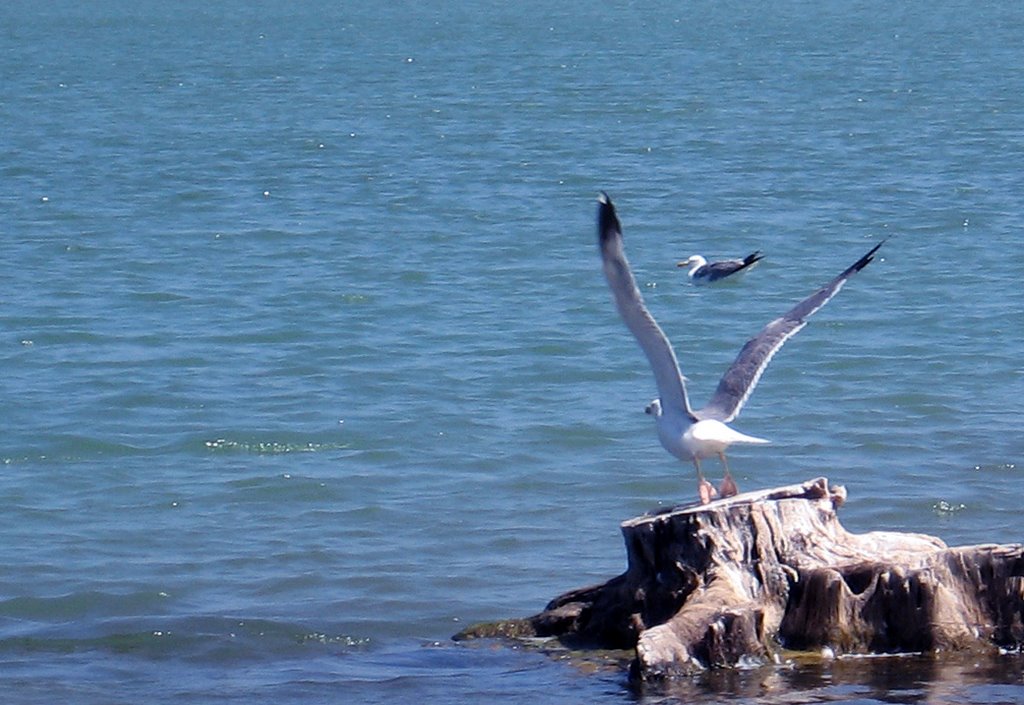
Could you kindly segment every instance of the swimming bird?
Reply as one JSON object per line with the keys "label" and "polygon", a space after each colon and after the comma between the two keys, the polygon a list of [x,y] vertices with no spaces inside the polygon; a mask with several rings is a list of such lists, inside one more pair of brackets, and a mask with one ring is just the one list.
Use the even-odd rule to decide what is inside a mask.
{"label": "swimming bird", "polygon": [[763,258],[759,249],[742,259],[732,259],[710,262],[700,255],[692,255],[687,259],[677,263],[677,267],[689,267],[688,276],[695,284],[704,284],[716,282],[737,273],[745,271]]}
{"label": "swimming bird", "polygon": [[770,441],[740,433],[727,425],[737,418],[771,359],[784,343],[803,328],[809,318],[835,296],[851,276],[865,267],[885,241],[881,242],[823,287],[771,322],[745,344],[721,379],[715,392],[706,406],[697,410],[691,407],[686,390],[686,379],[681,373],[671,344],[646,307],[624,252],[621,225],[610,198],[603,191],[599,197],[598,234],[604,272],[619,314],[640,345],[653,371],[659,396],[645,410],[655,418],[659,440],[667,451],[680,459],[692,461],[696,469],[700,502],[707,504],[716,493],[715,488],[703,477],[700,460],[716,455],[723,464],[725,475],[720,494],[727,497],[739,492],[726,461],[725,451],[732,443],[763,444]]}

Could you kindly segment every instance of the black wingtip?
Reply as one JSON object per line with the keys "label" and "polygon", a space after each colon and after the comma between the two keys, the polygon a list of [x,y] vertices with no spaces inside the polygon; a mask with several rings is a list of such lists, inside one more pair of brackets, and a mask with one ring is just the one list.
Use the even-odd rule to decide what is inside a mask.
{"label": "black wingtip", "polygon": [[598,199],[599,204],[598,223],[599,242],[603,243],[610,238],[621,234],[621,226],[616,213],[615,208],[610,198],[606,192],[600,191]]}
{"label": "black wingtip", "polygon": [[858,272],[870,263],[874,258],[875,253],[876,253],[888,239],[887,237],[877,244],[854,264],[850,268],[849,272]]}

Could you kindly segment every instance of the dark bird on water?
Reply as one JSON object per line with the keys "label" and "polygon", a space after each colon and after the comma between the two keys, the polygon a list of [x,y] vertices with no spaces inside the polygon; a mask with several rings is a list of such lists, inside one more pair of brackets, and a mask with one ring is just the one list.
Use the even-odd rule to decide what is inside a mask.
{"label": "dark bird on water", "polygon": [[677,263],[677,267],[689,267],[688,276],[695,284],[701,284],[714,283],[732,275],[744,272],[764,258],[758,250],[741,259],[731,259],[709,262],[702,255],[692,255],[687,259]]}

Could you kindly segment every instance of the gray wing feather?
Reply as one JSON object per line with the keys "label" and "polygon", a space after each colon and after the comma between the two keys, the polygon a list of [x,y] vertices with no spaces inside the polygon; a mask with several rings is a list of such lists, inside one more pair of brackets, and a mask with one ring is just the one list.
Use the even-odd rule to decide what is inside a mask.
{"label": "gray wing feather", "polygon": [[697,275],[704,276],[710,281],[713,282],[728,276],[742,269],[745,265],[740,260],[727,260],[710,263],[701,269],[706,271],[698,270]]}
{"label": "gray wing feather", "polygon": [[695,277],[705,278],[710,282],[715,282],[729,276],[750,266],[764,258],[760,255],[760,251],[756,251],[743,259],[732,259],[713,262],[702,267],[695,272]]}
{"label": "gray wing feather", "polygon": [[604,272],[620,315],[644,352],[653,371],[660,399],[664,408],[677,408],[692,416],[683,381],[674,352],[666,336],[651,315],[645,305],[623,250],[621,227],[613,205],[607,195],[602,193],[599,202],[598,232]]}
{"label": "gray wing feather", "polygon": [[781,317],[772,321],[744,345],[734,362],[722,377],[716,390],[708,404],[696,414],[701,418],[712,418],[728,423],[737,417],[772,358],[785,342],[806,326],[808,318],[819,310],[840,291],[850,277],[865,267],[885,241],[884,240],[822,288],[802,301]]}

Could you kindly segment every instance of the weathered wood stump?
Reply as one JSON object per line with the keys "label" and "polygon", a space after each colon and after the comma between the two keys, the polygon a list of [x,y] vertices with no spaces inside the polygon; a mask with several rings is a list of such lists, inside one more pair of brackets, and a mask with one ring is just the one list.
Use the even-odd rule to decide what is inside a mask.
{"label": "weathered wood stump", "polygon": [[556,637],[573,648],[635,649],[633,675],[645,680],[689,674],[708,667],[730,667],[754,660],[773,661],[782,649],[864,653],[920,652],[977,648],[1020,648],[1024,639],[1024,545],[990,545],[951,548],[932,536],[893,532],[849,533],[838,522],[837,511],[845,499],[845,489],[820,478],[798,485],[740,495],[701,506],[691,506],[636,518],[622,523],[628,558],[627,572],[603,584],[560,595],[535,617],[468,629],[456,638],[494,635]]}

